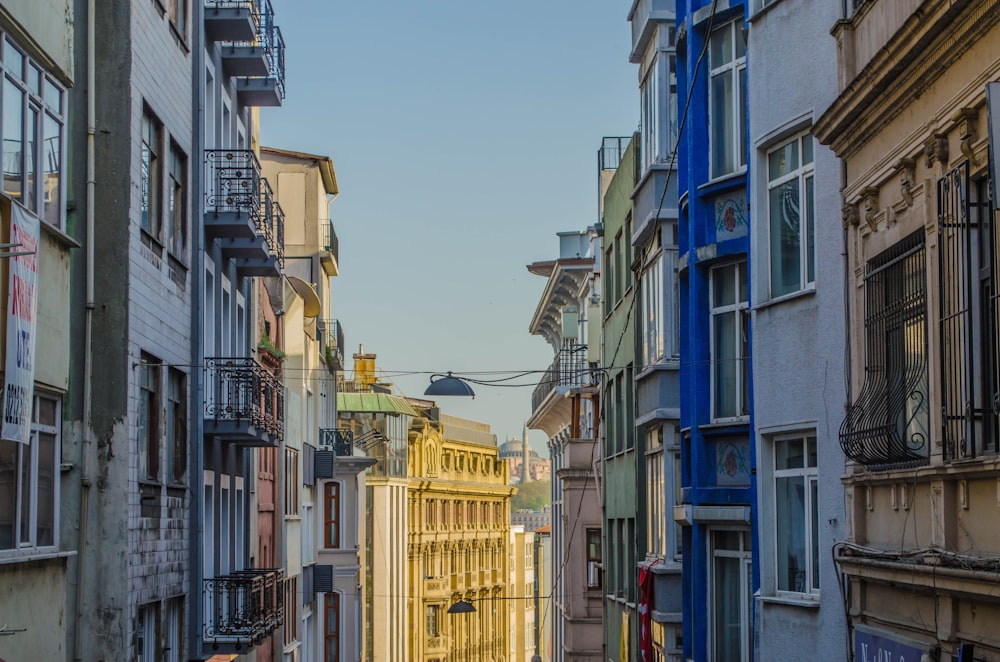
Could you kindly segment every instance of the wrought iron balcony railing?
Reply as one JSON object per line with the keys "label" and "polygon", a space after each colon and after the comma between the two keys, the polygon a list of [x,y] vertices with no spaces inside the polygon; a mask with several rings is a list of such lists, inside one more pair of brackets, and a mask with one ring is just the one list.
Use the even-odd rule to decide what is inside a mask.
{"label": "wrought iron balcony railing", "polygon": [[568,343],[557,353],[553,362],[543,375],[532,394],[532,408],[535,412],[546,399],[548,395],[558,387],[575,387],[594,386],[599,383],[599,371],[594,364],[588,362],[586,345]]}
{"label": "wrought iron balcony railing", "polygon": [[205,389],[205,418],[217,422],[227,422],[252,426],[257,431],[273,435],[279,439],[283,436],[284,404],[284,387],[279,379],[254,359],[247,357],[218,357],[205,359],[206,372]]}
{"label": "wrought iron balcony railing", "polygon": [[332,221],[328,220],[322,222],[323,226],[323,242],[322,246],[325,251],[331,253],[334,257],[334,259],[339,259],[339,240],[334,228]]}
{"label": "wrought iron balcony railing", "polygon": [[261,187],[263,180],[260,163],[255,153],[251,150],[205,150],[206,175],[205,180],[206,211],[221,213],[235,213],[248,216],[255,224],[259,224],[261,212]]}
{"label": "wrought iron balcony railing", "polygon": [[321,335],[322,340],[320,349],[324,361],[329,369],[343,368],[344,362],[344,334],[343,329],[338,320],[334,319],[318,320],[318,325]]}
{"label": "wrought iron balcony railing", "polygon": [[343,457],[351,456],[353,453],[352,449],[354,442],[354,435],[352,430],[346,429],[320,428],[319,432],[320,436],[319,442],[320,446],[323,450],[332,450],[335,455]]}
{"label": "wrought iron balcony railing", "polygon": [[261,179],[261,202],[262,222],[257,226],[258,234],[262,236],[270,253],[276,257],[280,265],[283,263],[284,229],[284,213],[280,205],[274,197],[272,189],[267,179]]}
{"label": "wrought iron balcony railing", "polygon": [[251,647],[261,642],[282,624],[284,616],[284,569],[247,569],[227,575],[204,580],[203,592],[205,612],[203,639],[209,644],[227,643]]}
{"label": "wrought iron balcony railing", "polygon": [[[264,77],[275,81],[279,98],[283,99],[285,95],[285,45],[280,28],[275,23],[275,16],[270,0],[206,0],[206,19],[213,28],[210,32],[210,37],[214,36],[224,42],[236,47],[251,47],[259,50],[263,56],[267,73]],[[245,25],[240,25],[239,18],[242,18]]]}

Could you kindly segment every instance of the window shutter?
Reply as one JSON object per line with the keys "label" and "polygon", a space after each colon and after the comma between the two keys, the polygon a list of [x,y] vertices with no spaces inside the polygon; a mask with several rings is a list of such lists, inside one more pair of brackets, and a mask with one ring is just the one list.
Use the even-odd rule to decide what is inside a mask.
{"label": "window shutter", "polygon": [[313,576],[312,580],[314,593],[329,593],[333,592],[333,565],[313,565]]}
{"label": "window shutter", "polygon": [[333,451],[327,450],[315,450],[314,459],[314,474],[316,479],[333,478],[334,474],[334,470],[335,455]]}
{"label": "window shutter", "polygon": [[315,470],[315,455],[316,449],[310,445],[306,444],[302,447],[304,452],[303,459],[303,467],[304,469],[303,484],[307,486],[315,486],[316,481]]}

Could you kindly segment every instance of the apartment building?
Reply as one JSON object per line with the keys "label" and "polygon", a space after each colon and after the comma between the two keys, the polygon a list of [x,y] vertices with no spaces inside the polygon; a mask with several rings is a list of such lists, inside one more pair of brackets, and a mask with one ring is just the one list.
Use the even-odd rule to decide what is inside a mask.
{"label": "apartment building", "polygon": [[[857,656],[1000,660],[1000,647],[989,623],[995,611],[995,568],[1000,557],[1000,539],[997,535],[997,452],[1000,448],[997,278],[1000,267],[995,186],[990,180],[987,84],[1000,79],[1000,2],[953,3],[935,0],[895,2],[857,0],[831,28],[837,48],[837,96],[818,119],[812,132],[843,161],[842,216],[846,256],[844,274],[848,308],[848,408],[839,428],[839,441],[847,461],[845,538],[833,547],[837,569],[846,577],[851,651]],[[997,113],[997,97],[990,98],[990,111]]]}
{"label": "apartment building", "polygon": [[831,150],[817,143],[812,129],[820,114],[837,96],[836,43],[828,31],[841,17],[842,7],[836,3],[785,1],[751,3],[747,57],[763,74],[748,77],[750,198],[752,207],[751,282],[754,432],[756,441],[757,505],[754,522],[760,549],[759,562],[760,589],[756,601],[757,638],[755,659],[781,659],[800,655],[802,650],[829,651],[830,657],[845,657],[846,624],[840,586],[830,550],[846,534],[842,478],[846,464],[837,438],[845,399],[843,352],[845,346],[843,228],[828,211],[840,208],[841,165]]}
{"label": "apartment building", "polygon": [[0,430],[0,626],[0,657],[7,659],[67,659],[77,646],[73,621],[81,613],[75,579],[79,574],[76,522],[83,475],[79,461],[82,442],[79,427],[73,425],[81,400],[70,398],[71,325],[70,300],[71,256],[79,241],[70,227],[82,229],[83,214],[67,213],[67,116],[70,111],[69,89],[87,72],[74,59],[75,33],[64,17],[73,13],[71,2],[52,2],[41,8],[29,1],[14,1],[0,6],[0,65],[3,71],[3,105],[0,112],[4,188],[0,192],[0,235],[5,243],[19,244],[0,253],[0,274],[5,285],[2,291],[5,389],[3,426]]}
{"label": "apartment building", "polygon": [[559,257],[527,265],[529,272],[547,279],[528,331],[545,339],[553,350],[554,358],[532,393],[532,414],[527,427],[546,432],[552,470],[551,569],[544,591],[550,596],[549,613],[552,658],[557,660],[595,662],[603,659],[602,642],[603,595],[600,581],[602,518],[597,472],[601,455],[598,433],[600,409],[599,367],[600,351],[600,238],[595,230],[559,233]]}
{"label": "apartment building", "polygon": [[532,531],[526,531],[524,526],[510,525],[509,566],[509,600],[507,604],[509,641],[509,652],[506,658],[512,662],[530,662],[536,650],[539,621],[541,614],[538,608],[539,600],[536,584],[536,568],[539,552],[536,537]]}

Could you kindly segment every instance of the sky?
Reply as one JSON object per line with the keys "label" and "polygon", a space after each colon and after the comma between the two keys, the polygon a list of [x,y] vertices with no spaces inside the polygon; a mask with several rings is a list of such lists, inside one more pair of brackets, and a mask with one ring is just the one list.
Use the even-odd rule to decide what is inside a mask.
{"label": "sky", "polygon": [[[293,0],[274,0],[276,19],[286,42],[286,98],[282,107],[261,111],[262,145],[331,156],[341,192],[329,209],[339,241],[340,275],[332,281],[331,315],[344,326],[347,364],[361,343],[402,394],[422,398],[431,372],[491,372],[506,378],[514,371],[545,370],[554,358],[550,345],[527,330],[546,280],[527,271],[526,264],[558,257],[557,231],[582,230],[597,221],[597,152],[602,137],[630,135],[637,128],[639,115],[637,66],[629,63],[629,0]],[[530,386],[515,388],[475,386],[476,398],[439,398],[442,412],[489,423],[500,442],[518,437],[531,411],[531,393],[539,375],[513,381]],[[530,444],[545,456],[545,433],[530,431]]]}

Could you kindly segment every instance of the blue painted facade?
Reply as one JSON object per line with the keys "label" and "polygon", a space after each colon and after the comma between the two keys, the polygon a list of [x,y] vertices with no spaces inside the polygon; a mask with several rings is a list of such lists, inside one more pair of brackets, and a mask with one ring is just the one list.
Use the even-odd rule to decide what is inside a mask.
{"label": "blue painted facade", "polygon": [[[675,520],[683,525],[683,657],[700,662],[747,662],[753,659],[753,594],[759,586],[756,558],[757,544],[751,520],[756,492],[750,371],[749,276],[750,225],[748,195],[745,38],[746,8],[742,3],[704,0],[679,0],[675,9],[678,28],[678,109],[684,125],[680,133],[678,177],[681,368],[681,503],[674,511]],[[691,95],[686,121],[682,116]]]}

